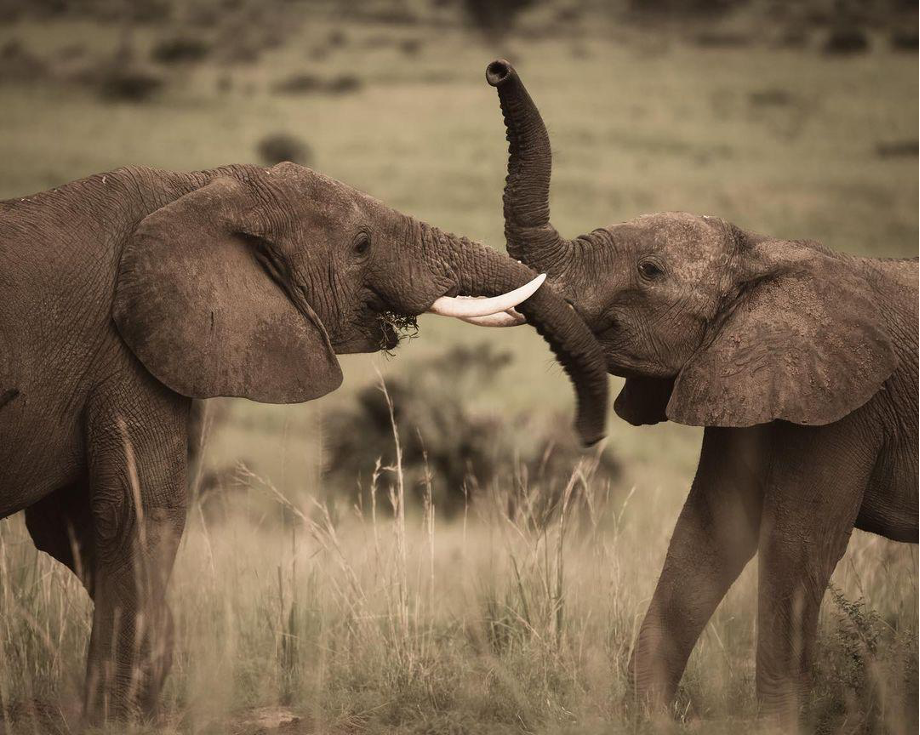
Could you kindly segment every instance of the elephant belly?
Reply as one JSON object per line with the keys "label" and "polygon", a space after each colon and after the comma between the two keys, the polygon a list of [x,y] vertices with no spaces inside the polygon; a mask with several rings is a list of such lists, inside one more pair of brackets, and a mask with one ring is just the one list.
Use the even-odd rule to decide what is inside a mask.
{"label": "elephant belly", "polygon": [[884,449],[880,454],[869,483],[856,523],[856,528],[878,534],[897,541],[918,543],[918,469],[917,446],[915,440],[911,445],[905,444]]}
{"label": "elephant belly", "polygon": [[49,401],[47,391],[36,390],[37,386],[20,384],[14,387],[7,385],[0,386],[0,519],[31,505],[63,485],[73,481],[82,469],[82,448],[75,416],[50,411],[56,401]]}

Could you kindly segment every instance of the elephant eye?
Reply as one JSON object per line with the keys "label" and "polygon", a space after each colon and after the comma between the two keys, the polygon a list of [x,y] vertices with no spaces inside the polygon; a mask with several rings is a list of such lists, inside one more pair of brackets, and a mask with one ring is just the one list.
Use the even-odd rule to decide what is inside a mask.
{"label": "elephant eye", "polygon": [[647,280],[653,280],[659,278],[664,275],[663,269],[656,263],[650,260],[644,260],[639,263],[638,268],[640,275]]}
{"label": "elephant eye", "polygon": [[370,236],[365,232],[361,232],[356,237],[353,244],[353,252],[358,256],[363,256],[367,254],[370,249],[371,243]]}

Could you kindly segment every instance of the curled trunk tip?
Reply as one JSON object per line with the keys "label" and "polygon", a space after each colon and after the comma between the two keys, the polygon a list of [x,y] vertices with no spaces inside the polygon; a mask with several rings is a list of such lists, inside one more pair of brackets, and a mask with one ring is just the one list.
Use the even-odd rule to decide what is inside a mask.
{"label": "curled trunk tip", "polygon": [[[573,385],[576,395],[575,428],[583,444],[590,446],[604,437],[608,402],[608,378],[603,351],[588,328],[577,314],[554,289],[543,284],[515,307],[547,342]],[[531,268],[506,257],[487,246],[460,238],[445,238],[456,247],[452,254],[452,270],[459,278],[456,287],[460,292],[472,295],[493,296],[511,291],[527,284],[543,282]]]}

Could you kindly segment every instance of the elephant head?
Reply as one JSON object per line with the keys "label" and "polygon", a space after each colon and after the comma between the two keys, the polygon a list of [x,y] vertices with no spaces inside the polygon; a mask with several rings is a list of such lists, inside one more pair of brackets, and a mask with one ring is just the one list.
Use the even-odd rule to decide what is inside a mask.
{"label": "elephant head", "polygon": [[[474,321],[517,305],[524,317],[545,337],[575,385],[578,398],[576,428],[587,444],[602,437],[605,417],[606,376],[602,351],[576,313],[552,291],[538,288],[542,280],[531,269],[487,247],[418,222],[341,183],[294,164],[286,163],[267,169],[251,166],[230,167],[200,174],[195,183],[148,214],[127,238],[115,289],[114,321],[123,339],[151,374],[171,389],[188,397],[239,396],[275,404],[313,399],[335,389],[343,380],[336,354],[392,349],[398,343],[398,327],[429,310]],[[136,175],[154,177],[162,172],[145,171]],[[495,298],[458,300],[461,295]]]}
{"label": "elephant head", "polygon": [[858,408],[879,390],[898,364],[891,340],[858,260],[828,250],[813,242],[780,240],[746,232],[718,218],[680,213],[655,214],[598,229],[570,241],[555,230],[549,221],[550,141],[541,116],[513,67],[502,59],[488,65],[486,80],[497,89],[509,140],[509,162],[504,198],[505,233],[509,255],[548,275],[549,281],[577,310],[602,345],[609,372],[628,379],[614,405],[619,416],[634,424],[656,423],[668,419],[695,426],[746,426],[782,419],[801,424],[827,424]]}

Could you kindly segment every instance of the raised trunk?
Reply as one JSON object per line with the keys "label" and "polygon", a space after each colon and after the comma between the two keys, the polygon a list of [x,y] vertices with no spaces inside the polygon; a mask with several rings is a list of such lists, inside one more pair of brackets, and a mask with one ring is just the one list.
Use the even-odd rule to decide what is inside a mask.
{"label": "raised trunk", "polygon": [[554,275],[560,271],[571,246],[556,230],[549,221],[549,191],[552,162],[551,148],[548,134],[540,114],[513,67],[505,60],[496,60],[489,65],[486,73],[487,81],[497,89],[509,142],[509,159],[503,203],[507,249],[511,256],[530,265],[539,271]]}
{"label": "raised trunk", "polygon": [[[603,438],[607,411],[608,381],[604,354],[590,331],[578,315],[552,288],[544,284],[534,295],[516,307],[546,340],[574,386],[577,400],[575,427],[584,443],[590,446]],[[426,251],[432,259],[432,270],[449,273],[455,285],[446,295],[493,296],[508,292],[531,281],[537,274],[527,266],[506,257],[487,246],[445,233],[426,225],[421,225],[423,239],[426,243]]]}

